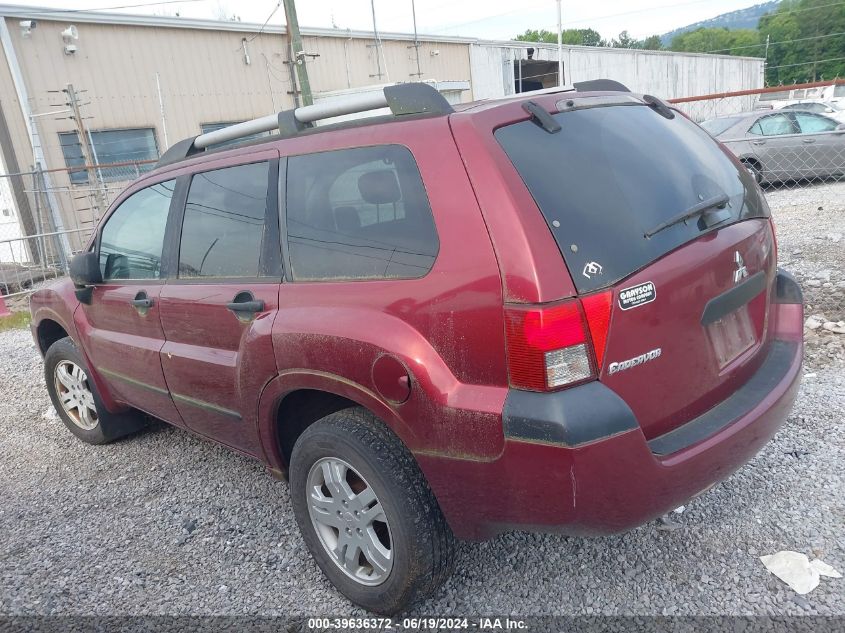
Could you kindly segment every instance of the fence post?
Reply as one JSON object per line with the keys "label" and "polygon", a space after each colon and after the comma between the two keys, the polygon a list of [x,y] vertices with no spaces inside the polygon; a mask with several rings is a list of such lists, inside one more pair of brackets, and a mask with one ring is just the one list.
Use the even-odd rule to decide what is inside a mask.
{"label": "fence post", "polygon": [[[50,232],[54,232],[64,230],[55,225],[54,219],[59,211],[53,207],[53,201],[46,183],[45,173],[40,164],[36,164],[36,168],[38,183],[36,190],[39,193],[44,193],[44,201],[49,212],[46,214],[48,223],[50,227]],[[67,237],[64,233],[61,233],[54,237],[57,248],[57,252],[61,266],[67,272],[69,272],[68,263],[68,256],[71,251]]]}

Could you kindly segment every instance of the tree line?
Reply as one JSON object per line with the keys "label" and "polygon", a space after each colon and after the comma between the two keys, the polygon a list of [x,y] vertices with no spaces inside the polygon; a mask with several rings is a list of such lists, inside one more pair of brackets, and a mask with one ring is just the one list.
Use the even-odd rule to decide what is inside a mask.
{"label": "tree line", "polygon": [[[654,50],[709,53],[766,58],[766,79],[768,85],[789,84],[845,77],[845,2],[833,2],[829,0],[783,0],[776,10],[762,16],[756,29],[701,28],[676,35],[666,47],[657,34],[639,41],[624,31],[617,37],[606,41],[595,29],[565,29],[562,34],[564,44]],[[557,33],[545,30],[528,30],[515,39],[526,41],[557,43]]]}

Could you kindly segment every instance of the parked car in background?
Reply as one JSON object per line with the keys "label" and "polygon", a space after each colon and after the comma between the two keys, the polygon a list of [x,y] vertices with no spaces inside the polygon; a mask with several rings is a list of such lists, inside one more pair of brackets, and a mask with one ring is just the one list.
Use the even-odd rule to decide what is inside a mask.
{"label": "parked car in background", "polygon": [[792,111],[796,110],[816,113],[832,119],[840,123],[845,123],[845,109],[840,104],[833,102],[827,102],[819,100],[807,100],[793,103],[789,103],[775,108],[776,109]]}
{"label": "parked car in background", "polygon": [[786,105],[804,101],[821,101],[827,103],[845,103],[845,84],[838,84],[832,83],[828,85],[778,90],[771,90],[760,94],[754,107],[755,109],[759,108],[778,109]]}
{"label": "parked car in background", "polygon": [[825,116],[811,112],[787,109],[772,111],[757,111],[715,118],[701,123],[702,127],[731,150],[754,175],[758,183],[771,183],[795,180],[831,177],[845,173],[845,126]]}
{"label": "parked car in background", "polygon": [[[393,614],[431,593],[447,578],[454,562],[454,537],[478,540],[516,529],[586,534],[618,533],[654,519],[710,488],[753,457],[786,420],[800,382],[803,322],[802,290],[778,264],[774,230],[765,198],[749,172],[697,125],[657,98],[632,94],[615,82],[599,81],[539,94],[451,107],[432,87],[410,83],[384,88],[384,98],[299,108],[179,142],[114,201],[67,278],[33,293],[33,334],[44,359],[47,389],[63,423],[82,441],[99,445],[140,429],[144,412],[261,461],[276,475],[290,477],[290,501],[307,548],[330,581],[351,600],[373,611]],[[317,118],[386,106],[394,115],[310,128]],[[204,148],[276,126],[278,133],[240,146],[209,151]]]}

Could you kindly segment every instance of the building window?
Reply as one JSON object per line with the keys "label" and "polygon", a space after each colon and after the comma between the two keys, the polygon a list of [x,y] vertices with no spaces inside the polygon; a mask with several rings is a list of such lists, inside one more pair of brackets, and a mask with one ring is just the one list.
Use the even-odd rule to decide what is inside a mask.
{"label": "building window", "polygon": [[[121,166],[99,168],[103,180],[109,182],[133,180],[141,173],[151,170],[154,166],[153,161],[159,157],[153,128],[137,128],[135,129],[122,129],[90,131],[95,156],[89,156],[90,160],[99,165],[108,165],[118,163],[137,163]],[[85,163],[77,132],[59,133],[60,142],[66,165],[70,170],[70,179],[73,184],[83,184],[88,182],[88,174],[84,167]]]}
{"label": "building window", "polygon": [[[209,146],[208,149],[217,149],[243,143],[252,140],[269,136],[269,132],[264,132],[242,137],[221,143],[214,144]],[[243,121],[230,121],[228,122],[206,123],[201,125],[201,131],[203,134],[241,123]]]}

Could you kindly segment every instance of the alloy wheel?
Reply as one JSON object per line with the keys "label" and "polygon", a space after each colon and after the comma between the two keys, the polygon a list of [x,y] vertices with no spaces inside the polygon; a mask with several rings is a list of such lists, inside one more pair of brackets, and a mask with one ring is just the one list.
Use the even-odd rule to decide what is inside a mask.
{"label": "alloy wheel", "polygon": [[83,369],[71,361],[61,360],[54,369],[54,384],[59,401],[64,411],[73,423],[82,429],[89,431],[95,429],[99,421],[92,392],[89,385],[87,375]]}
{"label": "alloy wheel", "polygon": [[319,539],[331,559],[347,576],[364,585],[371,586],[379,585],[386,580],[393,566],[394,554],[390,530],[385,512],[373,489],[357,470],[342,459],[327,456],[316,461],[309,471],[307,489],[309,515]]}

